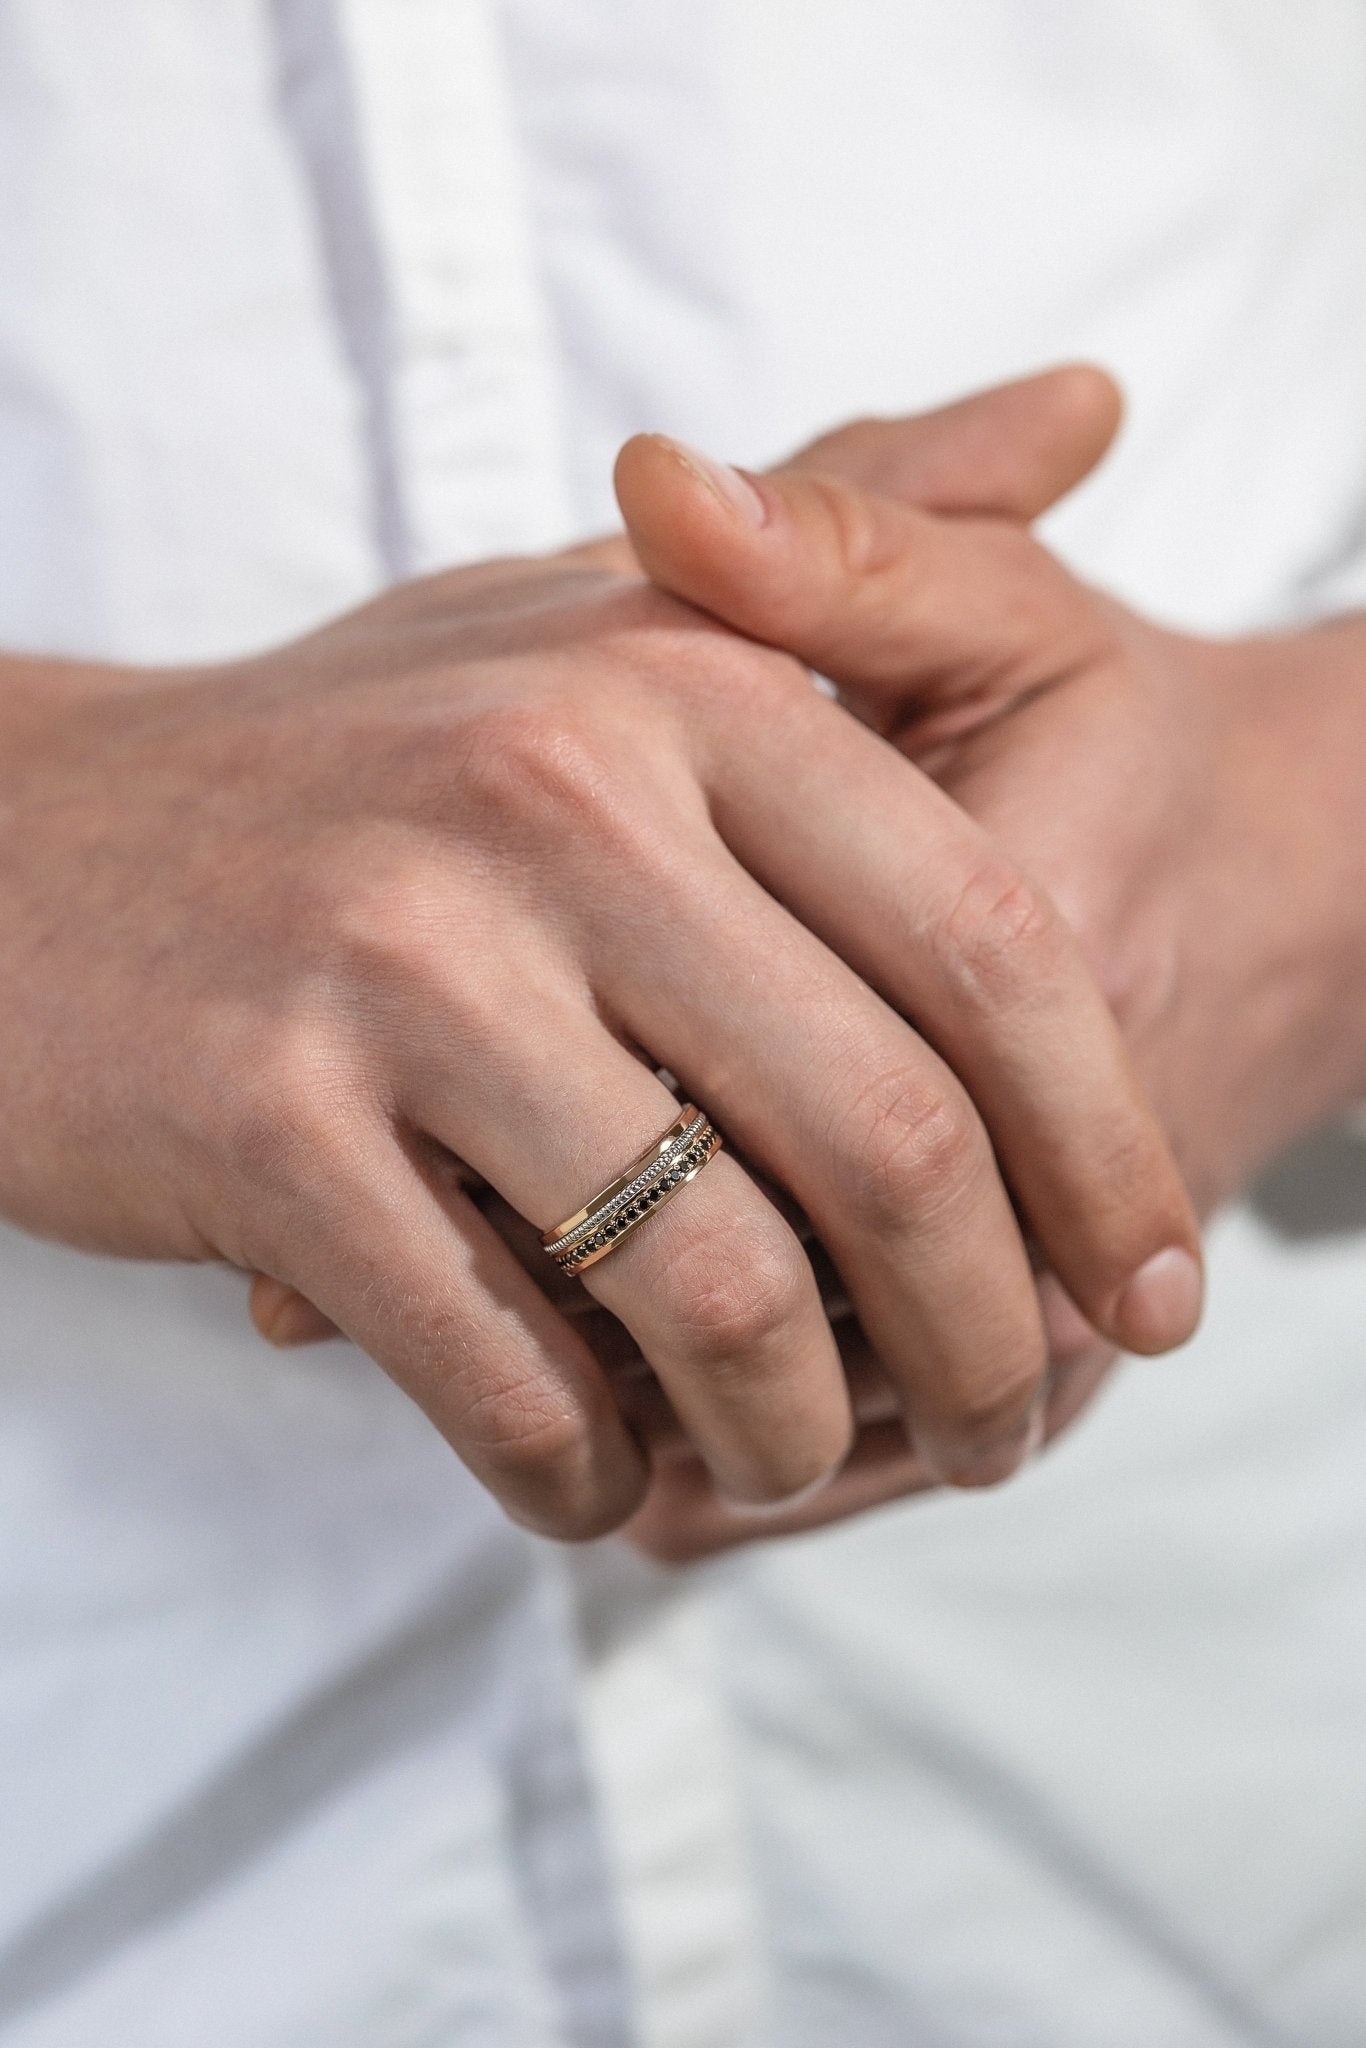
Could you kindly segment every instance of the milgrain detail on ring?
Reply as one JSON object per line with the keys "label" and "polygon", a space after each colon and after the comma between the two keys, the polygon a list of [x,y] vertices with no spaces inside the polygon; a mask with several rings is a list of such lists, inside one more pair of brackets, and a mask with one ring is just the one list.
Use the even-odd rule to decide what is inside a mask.
{"label": "milgrain detail on ring", "polygon": [[696,1175],[720,1147],[720,1136],[709,1129],[672,1167],[660,1181],[639,1196],[635,1202],[557,1258],[563,1270],[574,1273],[605,1254],[619,1238],[642,1221],[655,1205],[661,1204],[682,1185]]}
{"label": "milgrain detail on ring", "polygon": [[557,1237],[545,1248],[555,1258],[575,1241],[608,1223],[638,1196],[666,1175],[674,1163],[707,1127],[707,1118],[698,1112],[679,1136],[669,1135],[649,1148],[655,1155],[646,1167],[615,1194],[600,1194],[582,1215],[582,1221],[570,1229],[561,1224]]}
{"label": "milgrain detail on ring", "polygon": [[614,1194],[606,1193],[595,1200],[573,1228],[563,1224],[550,1242],[543,1241],[545,1250],[556,1257],[575,1240],[608,1221],[631,1203],[633,1198],[663,1176],[683,1150],[697,1140],[709,1122],[699,1111],[678,1135],[672,1135],[679,1129],[677,1125],[650,1150],[652,1156],[648,1164]]}
{"label": "milgrain detail on ring", "polygon": [[577,1273],[607,1254],[621,1238],[635,1228],[699,1172],[721,1148],[722,1138],[705,1114],[688,1103],[674,1124],[582,1209],[542,1235],[542,1246],[566,1272]]}

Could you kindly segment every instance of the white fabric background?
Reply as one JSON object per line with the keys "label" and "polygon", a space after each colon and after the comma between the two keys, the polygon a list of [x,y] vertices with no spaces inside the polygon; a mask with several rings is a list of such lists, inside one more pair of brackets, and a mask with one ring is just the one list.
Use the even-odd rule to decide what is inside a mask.
{"label": "white fabric background", "polygon": [[[233,1276],[105,1265],[0,1235],[0,2037],[19,2048],[212,2043],[826,2048],[843,2041],[1093,2048],[1357,2047],[1366,2018],[1363,1244],[1353,1229],[1294,1244],[1239,1215],[1215,1241],[1211,1324],[1181,1361],[1135,1369],[1069,1444],[999,1498],[917,1506],[670,1585],[606,1552],[565,1564],[508,1532],[401,1397],[345,1349],[279,1360],[256,1347]],[[342,0],[124,0],[0,0],[0,642],[180,661],[268,642],[356,599],[394,568],[549,542],[608,521],[607,462],[626,431],[660,425],[755,461],[850,412],[909,407],[1059,355],[1094,354],[1124,376],[1132,419],[1115,461],[1052,525],[1079,565],[1166,616],[1221,630],[1316,609],[1360,576],[1366,491],[1366,13],[1351,0],[638,0]]]}

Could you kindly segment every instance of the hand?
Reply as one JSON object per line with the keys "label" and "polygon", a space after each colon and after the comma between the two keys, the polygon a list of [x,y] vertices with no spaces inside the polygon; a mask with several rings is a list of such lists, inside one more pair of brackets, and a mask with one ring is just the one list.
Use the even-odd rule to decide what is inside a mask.
{"label": "hand", "polygon": [[[534,1232],[474,1175],[472,1197],[522,1262],[589,1343],[637,1432],[648,1444],[654,1474],[649,1492],[629,1531],[637,1545],[664,1560],[680,1561],[764,1537],[815,1527],[937,1483],[936,1476],[908,1443],[896,1387],[880,1369],[833,1269],[799,1216],[794,1220],[813,1259],[845,1370],[857,1426],[855,1445],[838,1477],[798,1507],[768,1511],[758,1520],[722,1497],[628,1333],[575,1284],[561,1282],[544,1260]],[[788,467],[843,470],[945,511],[986,509],[1004,518],[1028,521],[1088,472],[1109,439],[1113,424],[1095,404],[1096,379],[1087,371],[1063,370],[990,391],[909,421],[863,421],[829,436],[795,458]],[[1068,1362],[1078,1328],[1091,1335],[1055,1281],[1045,1275],[1039,1292],[1052,1355],[1041,1429],[1046,1440],[1067,1424],[1091,1388],[1086,1367]],[[308,1343],[336,1333],[328,1320],[294,1288],[263,1276],[253,1286],[253,1313],[263,1333],[279,1344]],[[629,569],[635,560],[623,539],[579,551],[582,558]]]}
{"label": "hand", "polygon": [[[644,440],[624,452],[620,491],[636,550],[657,581],[750,635],[782,644],[835,680],[863,718],[929,770],[1064,912],[1110,1000],[1203,1213],[1237,1189],[1283,1144],[1361,1095],[1366,1077],[1363,816],[1366,781],[1361,704],[1366,628],[1360,620],[1304,633],[1219,644],[1159,628],[1078,582],[1017,525],[995,519],[936,517],[888,494],[888,476],[781,476],[759,482],[764,523],[739,520],[670,445]],[[978,961],[997,993],[1017,977],[1009,893],[994,938]],[[1075,1363],[1074,1388],[1097,1380],[1108,1350],[1076,1317],[1060,1347]],[[1097,375],[1091,388],[1098,424],[1118,419],[1117,394]]]}
{"label": "hand", "polygon": [[[1141,1275],[1155,1255],[1196,1243],[1183,1194],[1080,957],[1042,905],[1024,935],[1050,1028],[1037,1052],[1021,1042],[1018,1009],[972,979],[978,909],[1007,873],[986,842],[926,780],[809,687],[802,671],[583,558],[495,564],[406,587],[285,651],[188,675],[109,674],[33,663],[13,679],[0,831],[2,1211],[64,1241],[141,1256],[223,1257],[297,1288],[387,1367],[517,1518],[548,1533],[582,1537],[621,1523],[643,1500],[648,1464],[599,1363],[482,1217],[461,1183],[469,1167],[536,1226],[561,1216],[673,1118],[656,1061],[693,1088],[757,1167],[812,1219],[934,1474],[967,1482],[1000,1476],[1024,1454],[1041,1391],[1045,1349],[1024,1244],[995,1162],[1003,1160],[1031,1230],[1099,1328],[1156,1347],[1185,1336],[1197,1304],[1154,1316]],[[839,1465],[852,1431],[847,1385],[808,1261],[780,1208],[727,1155],[584,1279],[590,1295],[624,1325],[725,1494],[742,1501],[780,1500]],[[817,765],[822,796],[792,832],[791,798]],[[925,863],[914,905],[901,892],[908,843]]]}
{"label": "hand", "polygon": [[[908,1440],[896,1387],[881,1369],[858,1325],[838,1275],[799,1213],[791,1218],[814,1265],[849,1387],[856,1428],[855,1443],[837,1477],[798,1506],[766,1510],[760,1518],[725,1499],[681,1426],[657,1380],[621,1323],[545,1261],[537,1234],[474,1173],[460,1176],[471,1198],[524,1267],[588,1344],[651,1459],[650,1491],[627,1529],[635,1545],[662,1561],[683,1562],[762,1538],[812,1529],[939,1484]],[[1091,469],[1111,438],[1114,422],[1092,371],[1070,367],[1012,383],[904,421],[859,421],[820,439],[783,468],[843,474],[934,510],[983,512],[1024,523],[1049,507]],[[1095,1339],[1050,1275],[1038,1284],[1051,1359],[1040,1433],[1046,1441],[1067,1425],[1094,1384],[1085,1363],[1073,1360],[1078,1338]],[[251,1290],[252,1315],[264,1337],[284,1347],[320,1342],[339,1333],[295,1287],[259,1274]],[[628,573],[639,571],[630,543],[622,534],[572,552],[575,559]]]}

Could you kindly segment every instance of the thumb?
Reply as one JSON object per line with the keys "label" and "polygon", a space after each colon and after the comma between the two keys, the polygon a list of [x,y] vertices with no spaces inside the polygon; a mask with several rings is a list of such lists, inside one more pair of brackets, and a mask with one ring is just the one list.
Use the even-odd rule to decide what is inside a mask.
{"label": "thumb", "polygon": [[876,725],[899,719],[916,702],[998,704],[1090,662],[1101,641],[1100,611],[1086,590],[1013,519],[932,512],[800,465],[758,479],[726,468],[659,436],[640,436],[627,443],[618,459],[615,484],[623,515],[641,566],[656,583],[748,636],[783,649],[839,684]]}
{"label": "thumb", "polygon": [[[1123,399],[1114,379],[1096,365],[1064,365],[976,393],[931,412],[906,417],[856,420],[816,439],[779,466],[780,470],[815,470],[871,491],[942,512],[975,512],[1028,521],[1042,514],[1090,473],[1111,445],[1122,417]],[[629,576],[640,567],[625,535],[610,535],[562,550],[556,560]]]}

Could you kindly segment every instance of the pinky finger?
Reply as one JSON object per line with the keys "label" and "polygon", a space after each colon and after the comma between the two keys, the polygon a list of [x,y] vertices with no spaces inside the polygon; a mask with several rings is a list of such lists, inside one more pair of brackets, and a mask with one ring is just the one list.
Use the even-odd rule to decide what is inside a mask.
{"label": "pinky finger", "polygon": [[300,1299],[319,1325],[329,1324],[366,1350],[420,1407],[514,1520],[543,1535],[578,1541],[602,1534],[626,1521],[645,1495],[648,1473],[643,1450],[621,1415],[606,1375],[582,1338],[546,1298],[463,1190],[425,1176],[388,1133],[357,1170],[314,1175],[312,1212],[293,1213],[275,1273],[255,1286],[252,1305],[294,1313]]}

